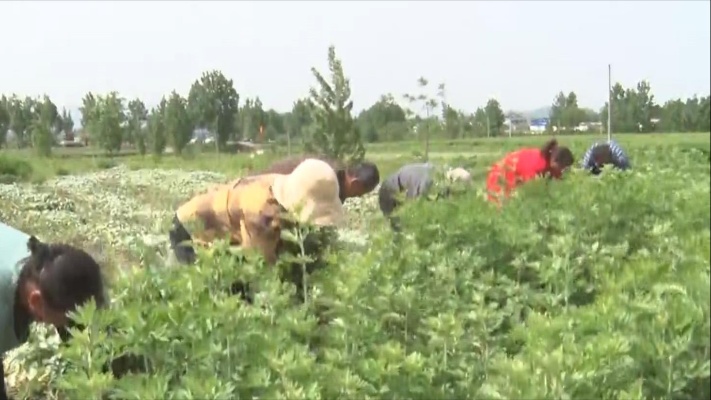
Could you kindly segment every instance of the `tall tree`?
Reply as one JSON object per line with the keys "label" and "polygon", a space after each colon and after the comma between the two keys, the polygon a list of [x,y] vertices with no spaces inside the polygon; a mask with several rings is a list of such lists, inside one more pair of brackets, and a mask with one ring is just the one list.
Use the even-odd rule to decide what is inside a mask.
{"label": "tall tree", "polygon": [[9,101],[5,95],[0,96],[0,149],[6,144],[6,138],[10,125],[10,115],[8,109],[9,105]]}
{"label": "tall tree", "polygon": [[167,143],[167,137],[164,122],[164,117],[167,103],[164,97],[162,99],[158,106],[153,108],[147,118],[147,132],[148,130],[147,140],[151,153],[155,156],[160,156],[164,153]]}
{"label": "tall tree", "polygon": [[423,111],[425,115],[425,123],[416,125],[418,137],[420,135],[420,131],[423,131],[425,144],[424,155],[425,162],[429,159],[430,138],[432,129],[432,121],[430,117],[434,115],[434,111],[439,101],[428,93],[428,89],[429,81],[424,77],[420,77],[417,82],[418,90],[417,94],[404,94],[403,96],[410,104],[415,109],[410,111],[412,115],[417,115],[417,111]]}
{"label": "tall tree", "polygon": [[489,119],[485,109],[483,107],[479,107],[476,111],[473,119],[474,131],[477,136],[491,136],[491,128]]}
{"label": "tall tree", "polygon": [[312,122],[310,109],[311,105],[309,101],[305,99],[299,99],[294,103],[291,111],[288,116],[286,124],[289,134],[292,139],[296,138],[301,139],[307,134],[305,133]]}
{"label": "tall tree", "polygon": [[61,123],[60,130],[62,132],[64,140],[73,141],[74,139],[73,131],[74,127],[74,121],[70,112],[63,108],[60,119]]}
{"label": "tall tree", "polygon": [[146,137],[146,128],[148,113],[145,104],[140,99],[136,98],[128,102],[127,112],[127,125],[126,134],[129,139],[137,148],[141,155],[145,155],[147,150]]}
{"label": "tall tree", "polygon": [[406,112],[395,100],[392,94],[386,94],[381,96],[379,100],[370,107],[359,114],[357,120],[362,135],[367,142],[374,142],[380,140],[386,140],[395,141],[404,139],[408,132]]}
{"label": "tall tree", "polygon": [[88,92],[82,99],[82,105],[79,109],[81,114],[81,123],[84,131],[84,135],[88,138],[92,138],[93,142],[93,136],[92,132],[96,129],[96,124],[98,120],[97,109],[97,98],[92,92]]}
{"label": "tall tree", "polygon": [[488,119],[488,124],[492,135],[497,135],[501,133],[504,125],[505,120],[505,116],[499,103],[496,99],[489,99],[484,109]]}
{"label": "tall tree", "polygon": [[33,105],[34,101],[30,98],[25,98],[24,100],[13,94],[8,103],[9,125],[10,130],[14,133],[16,142],[18,147],[21,148],[25,147],[28,143],[28,132],[33,116]]}
{"label": "tall tree", "polygon": [[180,96],[177,92],[173,91],[170,95],[167,101],[164,113],[164,127],[174,151],[176,154],[180,155],[189,142],[192,136],[194,128],[187,107],[187,100]]}
{"label": "tall tree", "polygon": [[340,159],[361,160],[366,152],[352,114],[353,103],[350,99],[351,92],[349,79],[345,77],[341,60],[337,58],[334,45],[328,48],[328,61],[330,76],[329,83],[315,67],[311,70],[319,85],[318,89],[311,87],[310,92],[310,100],[313,105],[310,109],[312,121],[310,140],[305,143],[308,151],[317,151],[334,158]]}
{"label": "tall tree", "polygon": [[123,141],[123,137],[125,117],[123,99],[119,97],[118,93],[114,91],[104,96],[97,96],[90,126],[92,126],[91,136],[93,142],[103,149],[109,154],[113,154],[119,152]]}
{"label": "tall tree", "polygon": [[36,103],[35,116],[31,125],[31,137],[32,145],[38,155],[42,157],[47,157],[51,156],[52,146],[54,142],[53,127],[56,123],[57,117],[57,109],[55,104],[50,100],[48,96],[44,96],[42,101]]}
{"label": "tall tree", "polygon": [[235,124],[238,113],[239,98],[231,79],[227,79],[220,71],[215,70],[204,72],[200,78],[192,84],[188,97],[188,105],[191,118],[195,122],[197,127],[206,128],[216,135],[216,148],[219,152],[224,149],[226,143],[235,130]]}

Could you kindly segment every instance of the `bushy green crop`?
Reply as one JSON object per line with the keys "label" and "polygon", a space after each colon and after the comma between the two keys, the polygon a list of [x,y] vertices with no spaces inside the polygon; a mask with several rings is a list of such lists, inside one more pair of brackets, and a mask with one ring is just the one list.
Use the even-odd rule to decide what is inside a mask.
{"label": "bushy green crop", "polygon": [[[518,398],[709,399],[710,321],[709,259],[710,247],[709,165],[702,155],[685,150],[653,148],[635,154],[634,170],[623,173],[608,170],[598,178],[574,171],[562,182],[537,181],[524,186],[502,211],[485,202],[479,189],[442,201],[416,200],[401,211],[405,234],[370,232],[367,249],[331,251],[325,268],[305,278],[310,288],[303,304],[293,299],[294,286],[280,281],[275,273],[258,259],[204,253],[198,266],[157,270],[146,267],[114,285],[112,309],[98,313],[87,305],[76,319],[86,325],[53,362],[51,376],[32,378],[19,396],[38,395],[51,398],[172,399],[204,398],[217,399],[336,399],[514,399]],[[226,290],[237,277],[253,283],[255,304],[246,305]],[[122,356],[114,366],[115,377],[105,365]]]}

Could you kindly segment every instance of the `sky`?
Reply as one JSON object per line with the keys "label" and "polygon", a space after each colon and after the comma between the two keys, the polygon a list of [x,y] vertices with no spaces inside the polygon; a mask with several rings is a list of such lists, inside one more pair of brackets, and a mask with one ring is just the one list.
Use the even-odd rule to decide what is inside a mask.
{"label": "sky", "polygon": [[252,2],[164,1],[80,2],[19,2],[1,1],[0,6],[0,93],[36,96],[48,94],[58,106],[75,111],[86,92],[105,93],[116,89],[124,98],[142,98],[150,108],[173,89],[186,96],[191,84],[206,70],[219,69],[232,80],[241,98],[259,96],[265,107],[287,112],[295,100],[306,95],[315,81],[310,71],[312,66],[327,73],[327,48],[333,44],[351,82],[355,110],[365,109],[387,92],[401,100],[404,93],[418,93],[417,80],[421,75],[431,81],[433,95],[437,83],[445,83],[447,101],[454,107],[471,113],[492,97],[498,99],[505,110],[530,110],[550,105],[559,91],[576,91],[581,106],[599,109],[607,99],[608,64],[612,64],[612,79],[626,87],[648,79],[657,100],[710,94],[710,1],[567,1],[475,1],[445,2],[410,1]]}

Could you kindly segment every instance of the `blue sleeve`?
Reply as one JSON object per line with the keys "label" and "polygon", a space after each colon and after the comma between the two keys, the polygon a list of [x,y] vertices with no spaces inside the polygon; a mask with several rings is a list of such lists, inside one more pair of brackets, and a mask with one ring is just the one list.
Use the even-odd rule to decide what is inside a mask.
{"label": "blue sleeve", "polygon": [[597,142],[589,148],[584,155],[581,162],[581,167],[584,169],[588,170],[592,168],[593,168],[594,164],[592,158],[593,149],[597,146]]}
{"label": "blue sleeve", "polygon": [[613,162],[614,166],[622,170],[626,170],[626,169],[630,168],[629,160],[623,149],[619,145],[616,141],[610,140],[609,144],[612,154]]}

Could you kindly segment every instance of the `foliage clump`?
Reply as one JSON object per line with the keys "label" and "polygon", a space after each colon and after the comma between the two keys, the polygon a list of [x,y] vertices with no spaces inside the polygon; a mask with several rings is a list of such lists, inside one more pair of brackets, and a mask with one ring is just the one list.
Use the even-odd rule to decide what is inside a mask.
{"label": "foliage clump", "polygon": [[[709,397],[710,316],[709,311],[709,166],[679,149],[649,149],[635,152],[637,169],[623,173],[610,170],[597,179],[576,171],[556,185],[541,180],[524,186],[500,213],[475,191],[444,201],[415,200],[400,211],[406,234],[397,236],[386,229],[371,232],[366,248],[333,250],[324,259],[325,266],[303,279],[310,289],[302,302],[294,300],[295,285],[284,282],[258,258],[218,254],[224,247],[204,252],[197,267],[166,271],[146,268],[115,284],[112,309],[101,313],[87,305],[76,318],[88,328],[79,332],[53,362],[50,375],[35,375],[22,389],[64,398],[462,398],[644,398],[697,399]],[[246,305],[226,290],[236,278],[254,283],[254,304]],[[114,364],[115,377],[105,365],[123,356],[121,366]],[[644,164],[651,159],[657,163],[653,170]]]}

